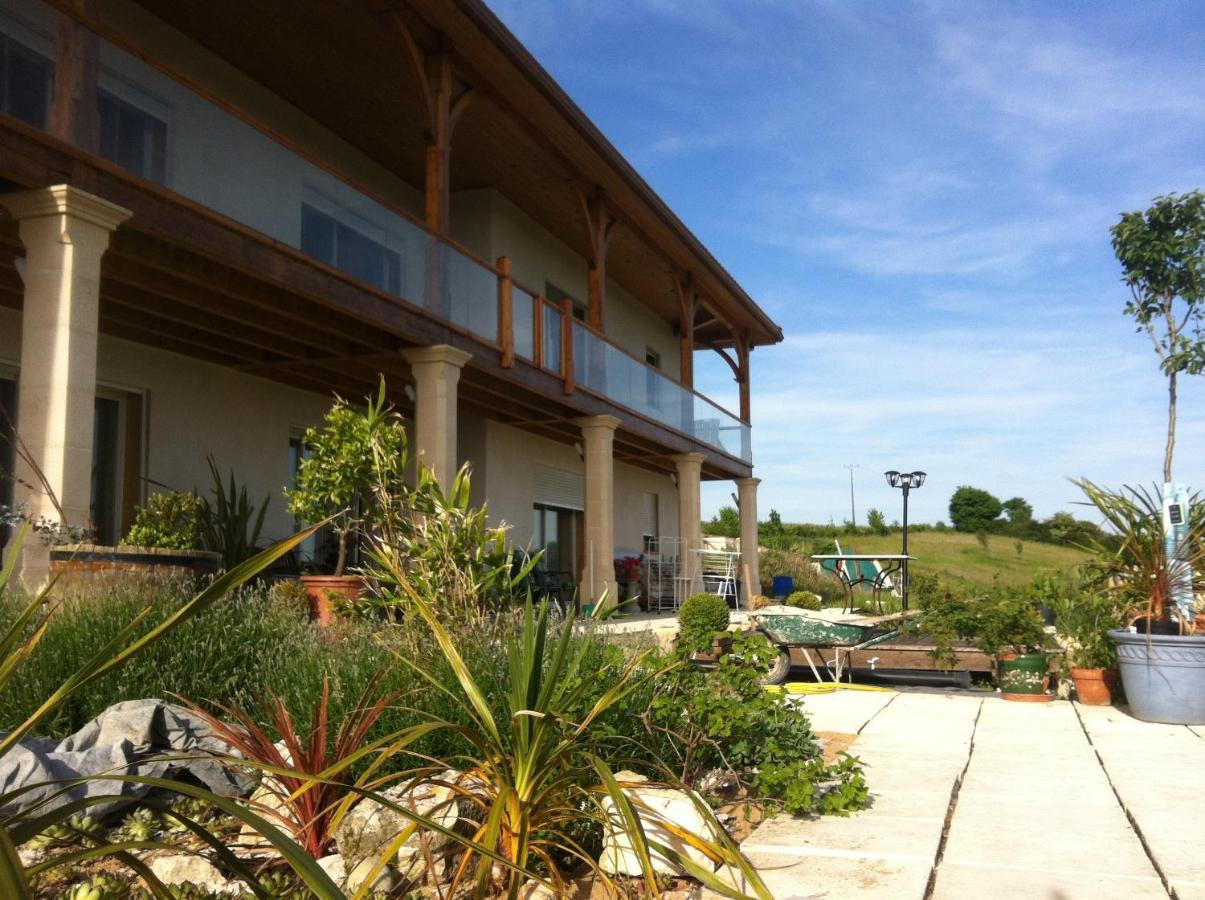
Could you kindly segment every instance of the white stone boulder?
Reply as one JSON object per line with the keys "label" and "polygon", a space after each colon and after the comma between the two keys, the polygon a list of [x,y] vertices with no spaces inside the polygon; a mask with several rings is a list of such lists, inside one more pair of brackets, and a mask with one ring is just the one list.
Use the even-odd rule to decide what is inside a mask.
{"label": "white stone boulder", "polygon": [[[713,826],[696,805],[704,803],[697,793],[672,788],[632,782],[641,778],[630,773],[618,773],[616,777],[624,794],[633,804],[642,824],[646,838],[664,845],[698,865],[711,870],[715,865],[705,854],[693,847],[671,829],[688,832],[705,840],[714,840]],[[600,868],[608,874],[639,877],[643,874],[638,855],[634,852],[631,840],[623,829],[623,819],[610,797],[604,799],[602,806],[613,825],[604,835],[604,842],[599,861]],[[651,847],[650,854],[657,874],[678,876],[686,874],[683,868]]]}
{"label": "white stone boulder", "polygon": [[151,860],[149,866],[152,873],[168,887],[189,883],[210,892],[217,893],[230,892],[232,888],[237,888],[213,864],[203,857],[191,854],[179,854],[157,857]]}
{"label": "white stone boulder", "polygon": [[[362,861],[375,861],[400,834],[411,825],[412,820],[393,809],[370,798],[361,800],[349,810],[334,834],[337,849],[344,859],[349,872],[354,872]],[[381,797],[451,830],[459,821],[457,792],[443,785],[425,781],[417,784],[405,783],[380,791]],[[427,865],[427,854],[435,854],[446,847],[450,839],[442,833],[420,827],[398,850],[394,862],[403,875],[412,879]],[[441,776],[440,780],[452,780]]]}

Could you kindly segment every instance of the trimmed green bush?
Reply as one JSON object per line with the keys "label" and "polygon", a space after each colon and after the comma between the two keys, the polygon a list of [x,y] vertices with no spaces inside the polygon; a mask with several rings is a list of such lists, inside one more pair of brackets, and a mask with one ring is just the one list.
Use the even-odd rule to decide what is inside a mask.
{"label": "trimmed green bush", "polygon": [[678,641],[680,647],[693,651],[709,648],[716,634],[726,631],[730,621],[729,607],[725,599],[713,594],[700,593],[691,596],[683,602],[678,615],[680,630]]}
{"label": "trimmed green bush", "polygon": [[786,601],[787,605],[798,608],[808,610],[819,611],[822,607],[822,598],[816,594],[808,591],[796,591],[789,596]]}
{"label": "trimmed green bush", "polygon": [[175,491],[167,491],[151,495],[146,507],[137,507],[135,519],[125,538],[124,544],[133,546],[180,550],[191,550],[200,548],[204,501],[195,494]]}

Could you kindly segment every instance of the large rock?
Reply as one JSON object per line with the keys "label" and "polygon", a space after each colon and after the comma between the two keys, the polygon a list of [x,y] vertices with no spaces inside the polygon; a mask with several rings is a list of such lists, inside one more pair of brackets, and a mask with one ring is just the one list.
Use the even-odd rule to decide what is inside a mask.
{"label": "large rock", "polygon": [[150,861],[150,871],[168,887],[190,883],[209,892],[222,893],[230,891],[232,885],[211,862],[202,857],[190,854],[173,855],[157,857]]}
{"label": "large rock", "polygon": [[[411,825],[412,820],[393,809],[372,799],[365,798],[350,809],[334,835],[337,848],[344,858],[348,871],[353,872],[364,860],[376,860],[401,833]],[[459,820],[457,794],[449,787],[428,782],[407,783],[380,791],[382,797],[403,808],[428,818],[446,828],[452,829]],[[420,827],[398,850],[395,861],[398,868],[407,878],[413,878],[426,864],[426,853],[434,854],[446,847],[450,839],[441,833],[424,829]],[[439,780],[450,780],[446,775]]]}
{"label": "large rock", "polygon": [[[630,783],[628,778],[617,777],[623,793],[633,804],[642,824],[646,838],[664,845],[693,862],[708,869],[714,868],[714,863],[680,837],[674,830],[687,832],[707,840],[715,840],[711,824],[696,805],[703,802],[698,794],[672,788]],[[608,796],[601,805],[614,826],[604,835],[604,845],[599,861],[600,868],[608,874],[641,877],[643,871],[630,839],[623,828],[623,819]],[[651,847],[650,853],[656,873],[675,876],[686,874],[683,868]]]}

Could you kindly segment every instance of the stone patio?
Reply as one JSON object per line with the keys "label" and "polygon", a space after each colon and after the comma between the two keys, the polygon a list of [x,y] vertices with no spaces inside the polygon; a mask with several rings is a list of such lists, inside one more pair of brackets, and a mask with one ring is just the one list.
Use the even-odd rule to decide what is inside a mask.
{"label": "stone patio", "polygon": [[1152,725],[1134,720],[1121,708],[1083,707],[1066,701],[1043,704],[1005,702],[996,695],[959,692],[839,692],[800,698],[816,730],[858,735],[850,751],[864,761],[874,801],[871,809],[850,817],[807,820],[779,816],[764,823],[742,844],[776,898],[892,898],[958,900],[979,895],[1057,900],[1205,898],[1205,820],[1197,793],[1198,773],[1205,771],[1205,729]]}

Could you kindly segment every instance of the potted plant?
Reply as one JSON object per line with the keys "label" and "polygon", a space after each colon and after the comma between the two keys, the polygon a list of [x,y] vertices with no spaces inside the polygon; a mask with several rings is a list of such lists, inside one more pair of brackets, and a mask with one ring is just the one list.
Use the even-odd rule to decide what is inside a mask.
{"label": "potted plant", "polygon": [[1086,572],[1077,572],[1073,577],[1047,576],[1035,583],[1035,597],[1053,613],[1059,641],[1064,651],[1063,660],[1074,684],[1077,701],[1086,705],[1110,705],[1117,690],[1116,649],[1108,633],[1121,627],[1124,612],[1113,594],[1093,582]]}
{"label": "potted plant", "polygon": [[925,609],[922,627],[935,642],[933,656],[943,665],[952,666],[954,658],[954,641],[967,640],[995,661],[999,688],[1005,700],[1042,702],[1054,699],[1049,690],[1050,657],[1047,648],[1049,639],[1042,617],[1031,599],[1015,589],[1000,589],[983,596],[969,598],[949,591],[939,595]]}
{"label": "potted plant", "polygon": [[363,408],[355,407],[339,397],[325,415],[323,426],[308,428],[303,439],[308,454],[300,463],[294,488],[284,491],[291,514],[305,522],[327,521],[336,538],[337,556],[332,572],[301,576],[311,599],[311,618],[321,624],[329,623],[336,604],[358,601],[368,586],[362,574],[347,572],[349,557],[372,515],[375,488],[384,483],[404,490],[403,474],[406,460],[406,435],[399,416],[387,402],[383,378],[376,398],[368,397]]}
{"label": "potted plant", "polygon": [[[1205,594],[1205,517],[1196,515],[1174,555],[1169,556],[1163,525],[1162,502],[1157,492],[1129,486],[1113,492],[1084,479],[1076,483],[1104,518],[1112,534],[1094,543],[1095,565],[1103,589],[1109,592],[1123,611],[1122,621],[1127,627],[1108,632],[1116,647],[1121,678],[1131,713],[1144,721],[1190,725],[1205,724],[1205,634],[1194,634],[1197,620],[1186,617],[1172,598],[1178,586],[1190,596]],[[1190,498],[1190,508],[1201,509],[1196,496]]]}
{"label": "potted plant", "polygon": [[679,624],[678,647],[691,655],[692,659],[699,662],[715,662],[731,649],[732,638],[727,629],[730,623],[729,608],[725,599],[714,594],[700,593],[691,596],[682,603],[678,615]]}
{"label": "potted plant", "polygon": [[221,564],[221,555],[203,549],[201,532],[206,503],[195,494],[177,491],[163,491],[150,496],[146,505],[137,507],[134,522],[118,547],[81,543],[53,547],[50,553],[51,571],[84,572],[109,571],[148,571],[171,574],[186,574],[198,577],[217,572]]}
{"label": "potted plant", "polygon": [[614,564],[616,580],[621,589],[620,601],[631,600],[632,587],[640,584],[643,568],[643,556],[627,556],[615,560]]}

